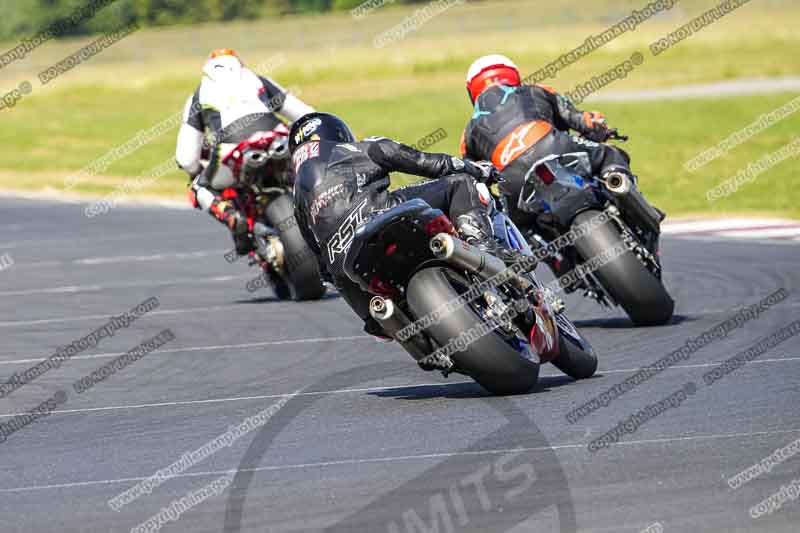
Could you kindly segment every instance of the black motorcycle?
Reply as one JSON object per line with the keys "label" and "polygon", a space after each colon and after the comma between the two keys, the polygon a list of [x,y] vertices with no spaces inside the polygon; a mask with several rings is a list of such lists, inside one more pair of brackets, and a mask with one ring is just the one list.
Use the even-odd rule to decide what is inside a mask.
{"label": "black motorcycle", "polygon": [[417,198],[373,215],[356,230],[344,264],[345,273],[364,290],[375,295],[370,302],[370,315],[426,370],[439,370],[446,376],[451,373],[467,375],[493,394],[514,394],[527,392],[537,384],[540,364],[551,362],[566,374],[576,379],[590,378],[597,369],[597,359],[591,346],[576,329],[561,309],[554,309],[544,288],[533,273],[536,261],[524,261],[532,256],[532,251],[519,231],[502,210],[491,208],[499,248],[514,251],[518,261],[510,268],[504,261],[461,240],[446,215]]}
{"label": "black motorcycle", "polygon": [[[667,323],[673,315],[674,302],[664,286],[659,251],[660,224],[665,215],[646,201],[631,178],[624,173],[612,173],[604,179],[592,175],[587,153],[570,153],[549,156],[535,163],[528,172],[516,208],[534,217],[535,223],[526,230],[526,237],[533,248],[547,247],[551,242],[567,242],[547,261],[558,277],[579,272],[564,288],[568,292],[583,289],[586,295],[607,306],[620,305],[637,326],[659,325]],[[595,262],[600,266],[592,266],[592,261],[611,249],[624,250],[611,259]],[[612,138],[625,141],[627,137],[619,135],[614,129]],[[578,238],[564,241],[571,235],[579,234]],[[576,269],[577,265],[591,267]]]}

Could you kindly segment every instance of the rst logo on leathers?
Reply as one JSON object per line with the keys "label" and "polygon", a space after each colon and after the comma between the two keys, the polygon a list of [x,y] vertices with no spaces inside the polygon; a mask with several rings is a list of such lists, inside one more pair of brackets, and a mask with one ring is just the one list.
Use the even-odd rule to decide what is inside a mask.
{"label": "rst logo on leathers", "polygon": [[337,255],[348,251],[352,243],[355,231],[364,221],[364,210],[369,199],[364,198],[353,211],[351,211],[339,228],[330,238],[327,245],[329,256],[329,262],[333,264]]}

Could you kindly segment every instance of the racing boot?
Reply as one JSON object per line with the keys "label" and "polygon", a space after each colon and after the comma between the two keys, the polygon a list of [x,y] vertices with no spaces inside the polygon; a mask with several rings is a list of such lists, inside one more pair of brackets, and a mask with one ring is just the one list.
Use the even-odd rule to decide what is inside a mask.
{"label": "racing boot", "polygon": [[458,217],[455,222],[455,227],[460,237],[467,243],[476,247],[482,251],[492,255],[496,255],[497,249],[497,245],[494,235],[493,229],[486,213],[478,210],[474,210]]}

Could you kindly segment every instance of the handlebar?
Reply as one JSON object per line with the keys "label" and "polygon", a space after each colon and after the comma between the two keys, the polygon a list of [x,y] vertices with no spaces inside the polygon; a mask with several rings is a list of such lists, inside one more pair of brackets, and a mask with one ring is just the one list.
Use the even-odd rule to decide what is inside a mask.
{"label": "handlebar", "polygon": [[611,140],[616,140],[621,142],[625,142],[629,140],[629,136],[620,134],[618,130],[615,128],[609,130],[609,134],[608,139]]}
{"label": "handlebar", "polygon": [[480,181],[485,184],[489,187],[495,184],[499,184],[505,182],[506,180],[501,171],[497,170],[498,169],[493,169],[488,177]]}

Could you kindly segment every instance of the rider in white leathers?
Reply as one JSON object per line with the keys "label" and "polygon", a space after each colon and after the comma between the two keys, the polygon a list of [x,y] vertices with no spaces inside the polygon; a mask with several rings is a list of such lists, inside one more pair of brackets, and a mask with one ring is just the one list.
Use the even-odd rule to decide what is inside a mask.
{"label": "rider in white leathers", "polygon": [[[246,218],[230,201],[222,196],[222,190],[237,184],[231,169],[220,162],[239,142],[246,140],[256,132],[272,130],[281,124],[286,124],[276,113],[291,122],[315,110],[270,79],[259,75],[245,67],[234,51],[229,49],[220,49],[212,52],[203,69],[203,78],[198,88],[186,101],[183,120],[177,139],[176,162],[191,178],[190,200],[195,207],[207,211],[231,230],[239,254],[245,254],[251,249]],[[201,162],[204,143],[211,147],[207,167],[203,168]]]}

